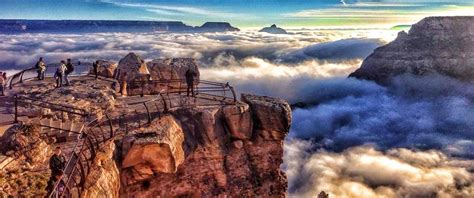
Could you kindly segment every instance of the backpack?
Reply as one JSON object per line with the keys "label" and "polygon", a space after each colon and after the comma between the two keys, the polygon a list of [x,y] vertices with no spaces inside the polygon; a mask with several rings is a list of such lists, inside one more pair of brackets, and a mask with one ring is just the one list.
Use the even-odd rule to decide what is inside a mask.
{"label": "backpack", "polygon": [[73,67],[72,63],[68,63],[67,65],[66,63],[66,72],[64,72],[68,74],[73,72],[74,71],[74,67]]}

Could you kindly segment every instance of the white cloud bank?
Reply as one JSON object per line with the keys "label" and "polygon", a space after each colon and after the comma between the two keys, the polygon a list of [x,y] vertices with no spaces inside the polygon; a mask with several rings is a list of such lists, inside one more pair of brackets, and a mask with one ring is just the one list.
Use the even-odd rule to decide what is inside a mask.
{"label": "white cloud bank", "polygon": [[415,151],[401,148],[391,149],[385,152],[378,151],[371,146],[365,146],[353,147],[340,153],[336,153],[322,150],[312,153],[311,151],[312,143],[308,141],[288,141],[285,145],[285,155],[284,164],[289,182],[289,197],[314,197],[322,191],[329,193],[331,197],[345,198],[374,197],[386,198],[397,197],[470,197],[474,196],[474,178],[469,169],[474,169],[474,161],[450,158],[441,152],[435,150],[423,151]]}

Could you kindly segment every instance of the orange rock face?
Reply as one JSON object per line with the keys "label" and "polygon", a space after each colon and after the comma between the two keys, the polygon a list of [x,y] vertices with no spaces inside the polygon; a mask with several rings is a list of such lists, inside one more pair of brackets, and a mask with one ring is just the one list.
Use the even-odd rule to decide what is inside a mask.
{"label": "orange rock face", "polygon": [[184,134],[180,127],[172,116],[166,116],[158,120],[153,121],[151,125],[144,130],[139,130],[134,132],[125,139],[133,139],[125,141],[124,143],[128,149],[123,149],[124,158],[122,162],[122,183],[129,185],[153,177],[154,174],[165,173],[174,173],[177,171],[177,167],[184,161],[184,152],[182,146],[184,139]]}
{"label": "orange rock face", "polygon": [[[286,195],[287,182],[285,174],[280,169],[283,153],[283,141],[287,134],[291,120],[291,111],[288,104],[282,100],[271,98],[248,95],[243,95],[243,101],[247,102],[222,107],[202,107],[175,109],[170,111],[171,117],[176,120],[184,136],[183,143],[174,145],[181,145],[184,152],[184,157],[182,163],[177,163],[176,172],[170,171],[156,171],[149,167],[154,160],[173,159],[168,155],[173,153],[156,145],[151,148],[143,147],[126,146],[130,140],[124,140],[122,151],[124,158],[121,169],[122,180],[121,195],[126,197],[130,196],[137,197],[177,197],[181,196],[192,197],[204,197],[225,196],[240,197],[245,196],[282,197]],[[137,162],[131,167],[147,170],[138,174],[128,171],[131,164],[129,160]],[[142,178],[135,179],[132,183],[128,182],[137,175],[147,175]],[[148,165],[148,168],[139,167],[135,164]],[[126,158],[130,155],[134,155],[137,159]],[[146,128],[145,130],[151,131],[154,129]],[[165,123],[161,128],[167,128]]]}

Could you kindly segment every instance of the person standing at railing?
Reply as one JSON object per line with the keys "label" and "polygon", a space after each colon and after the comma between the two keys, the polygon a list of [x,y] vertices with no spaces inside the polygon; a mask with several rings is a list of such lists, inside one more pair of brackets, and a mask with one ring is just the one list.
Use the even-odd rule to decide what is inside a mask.
{"label": "person standing at railing", "polygon": [[56,85],[56,87],[61,87],[62,85],[63,76],[65,75],[66,67],[65,62],[63,59],[60,64],[55,73]]}
{"label": "person standing at railing", "polygon": [[185,74],[186,81],[187,87],[187,96],[190,96],[190,90],[193,97],[195,96],[194,89],[194,79],[197,75],[195,71],[193,69],[189,68],[188,69]]}
{"label": "person standing at railing", "polygon": [[40,57],[38,62],[36,63],[35,68],[37,69],[38,77],[37,75],[38,80],[44,80],[45,73],[46,69],[46,66],[43,60],[43,57]]}
{"label": "person standing at railing", "polygon": [[96,79],[98,79],[98,74],[99,64],[99,60],[95,60],[97,61],[93,63],[93,74],[94,74]]}
{"label": "person standing at railing", "polygon": [[7,78],[6,77],[6,71],[5,73],[1,72],[0,73],[0,93],[1,91],[0,95],[1,94],[0,96],[4,96],[4,92],[6,85]]}
{"label": "person standing at railing", "polygon": [[69,86],[70,84],[68,76],[74,71],[74,67],[71,61],[71,59],[67,59],[66,70],[65,69],[65,74],[64,79],[65,77],[66,86]]}

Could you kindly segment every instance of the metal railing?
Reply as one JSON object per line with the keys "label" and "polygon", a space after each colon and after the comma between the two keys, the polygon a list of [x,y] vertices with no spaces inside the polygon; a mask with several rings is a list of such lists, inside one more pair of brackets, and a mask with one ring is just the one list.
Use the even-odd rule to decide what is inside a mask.
{"label": "metal railing", "polygon": [[[127,91],[126,89],[128,95],[153,95],[163,93],[163,89],[166,94],[187,94],[188,84],[182,79],[172,79],[168,80],[152,80],[130,81],[127,82]],[[235,103],[237,100],[236,94],[233,87],[228,83],[223,83],[204,80],[199,80],[193,84],[194,88],[194,95],[197,96],[201,95],[206,96],[206,98],[217,100],[229,103]]]}
{"label": "metal railing", "polygon": [[[30,68],[24,69],[23,70],[13,75],[7,79],[7,84],[10,89],[12,89],[14,85],[22,83],[25,81],[31,80],[37,78],[38,74],[38,69],[34,67]],[[74,66],[74,71],[68,76],[78,76],[85,75],[89,74],[91,69],[91,65],[88,63],[84,64],[78,65],[76,63]],[[45,75],[45,77],[53,77],[59,65],[53,65],[49,64],[46,68]]]}
{"label": "metal railing", "polygon": [[[130,131],[140,128],[145,125],[150,124],[154,118],[159,118],[168,111],[168,105],[163,95],[161,94],[154,99],[138,103],[131,105],[143,105],[144,111],[142,112],[136,112],[130,115],[124,114],[115,117],[111,117],[107,114],[101,119],[96,119],[88,123],[81,134],[79,139],[76,143],[67,163],[64,173],[65,177],[56,183],[53,191],[50,195],[50,197],[56,193],[58,197],[78,197],[82,194],[86,178],[90,172],[92,164],[98,150],[103,142],[113,139],[118,134],[126,134]],[[57,189],[61,182],[62,181],[64,185],[64,191],[60,192]],[[141,117],[146,119],[143,123]]]}
{"label": "metal railing", "polygon": [[[18,117],[22,115],[18,109],[19,106],[23,105],[26,107],[37,106],[35,107],[46,108],[50,109],[53,111],[57,111],[76,115],[80,116],[83,118],[89,117],[90,113],[83,109],[80,109],[73,106],[58,104],[50,102],[40,100],[24,96],[20,96],[16,95],[14,97],[14,122],[18,124]],[[63,115],[61,112],[61,116]]]}

